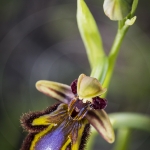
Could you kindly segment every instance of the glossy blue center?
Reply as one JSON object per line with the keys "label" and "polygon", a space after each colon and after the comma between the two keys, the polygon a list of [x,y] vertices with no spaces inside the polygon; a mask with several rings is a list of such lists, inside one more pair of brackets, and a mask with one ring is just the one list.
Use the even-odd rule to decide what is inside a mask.
{"label": "glossy blue center", "polygon": [[60,147],[61,149],[63,143],[65,139],[64,134],[62,130],[57,128],[57,130],[53,130],[55,131],[49,133],[40,139],[37,144],[35,148],[35,150],[60,150]]}
{"label": "glossy blue center", "polygon": [[64,130],[65,122],[62,123],[62,124],[52,131],[51,131],[47,134],[42,137],[37,143],[35,147],[35,150],[60,150],[66,140],[68,133],[69,135],[70,129],[68,130]]}

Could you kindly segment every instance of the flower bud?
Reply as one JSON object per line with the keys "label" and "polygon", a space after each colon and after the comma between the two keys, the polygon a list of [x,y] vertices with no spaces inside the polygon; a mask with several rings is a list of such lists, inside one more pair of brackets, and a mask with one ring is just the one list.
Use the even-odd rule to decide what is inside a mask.
{"label": "flower bud", "polygon": [[129,19],[128,18],[125,22],[125,24],[129,26],[133,25],[136,20],[137,17],[135,15],[133,18]]}
{"label": "flower bud", "polygon": [[133,0],[104,0],[104,2],[103,6],[105,14],[112,20],[121,20],[125,18],[130,12],[132,8],[132,4]]}

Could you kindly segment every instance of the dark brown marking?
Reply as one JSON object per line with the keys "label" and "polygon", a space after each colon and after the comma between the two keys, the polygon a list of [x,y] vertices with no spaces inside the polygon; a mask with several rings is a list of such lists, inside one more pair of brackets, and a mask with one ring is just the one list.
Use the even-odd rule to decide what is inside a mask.
{"label": "dark brown marking", "polygon": [[[92,111],[88,111],[88,116],[90,116],[91,119],[95,119],[99,121],[102,127],[106,130],[104,125],[102,121],[98,116],[97,114]],[[89,117],[87,117],[87,118],[88,118]]]}
{"label": "dark brown marking", "polygon": [[88,138],[90,134],[90,124],[87,124],[84,129],[82,136],[81,141],[79,148],[79,150],[84,150],[87,142],[88,140]]}
{"label": "dark brown marking", "polygon": [[36,134],[37,133],[29,133],[24,140],[22,146],[20,150],[29,150],[31,145],[31,143],[33,140]]}
{"label": "dark brown marking", "polygon": [[43,115],[48,114],[56,110],[57,108],[60,104],[59,102],[58,104],[56,104],[47,108],[48,109],[38,112],[31,112],[23,114],[23,115],[20,120],[22,127],[27,131],[31,133],[37,132],[36,133],[41,131],[47,127],[47,125],[39,125],[33,126],[32,124],[33,120]]}
{"label": "dark brown marking", "polygon": [[[69,102],[70,102],[72,98],[63,93],[50,88],[48,89],[56,93],[65,99]],[[53,97],[53,98],[57,99],[54,97]],[[59,100],[58,98],[57,100]],[[71,92],[71,91],[70,90],[70,92]],[[49,93],[49,95],[50,95],[50,94]],[[52,96],[51,95],[51,97],[52,97]]]}

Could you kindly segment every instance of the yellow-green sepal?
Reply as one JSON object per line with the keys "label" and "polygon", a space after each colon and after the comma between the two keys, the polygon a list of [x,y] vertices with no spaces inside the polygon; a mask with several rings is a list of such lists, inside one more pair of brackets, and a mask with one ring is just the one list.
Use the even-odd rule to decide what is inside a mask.
{"label": "yellow-green sepal", "polygon": [[41,80],[36,83],[36,88],[41,92],[53,98],[55,98],[55,99],[67,104],[69,103],[71,99],[73,99],[74,96],[71,90],[70,86],[66,85],[67,84],[63,84],[56,82],[49,81],[43,80]]}
{"label": "yellow-green sepal", "polygon": [[115,136],[114,131],[108,116],[106,112],[103,110],[92,110],[88,112],[86,116],[86,117],[89,122],[98,132],[107,142],[112,143],[114,142],[115,138]]}

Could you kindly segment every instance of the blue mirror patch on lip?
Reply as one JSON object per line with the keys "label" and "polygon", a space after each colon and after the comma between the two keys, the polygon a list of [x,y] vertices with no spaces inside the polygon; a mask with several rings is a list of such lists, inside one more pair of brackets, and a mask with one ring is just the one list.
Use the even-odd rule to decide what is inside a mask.
{"label": "blue mirror patch on lip", "polygon": [[64,132],[62,126],[61,124],[61,126],[55,129],[51,132],[50,132],[46,135],[45,135],[38,141],[36,145],[35,150],[55,150],[53,149],[58,150],[60,150],[65,140]]}

